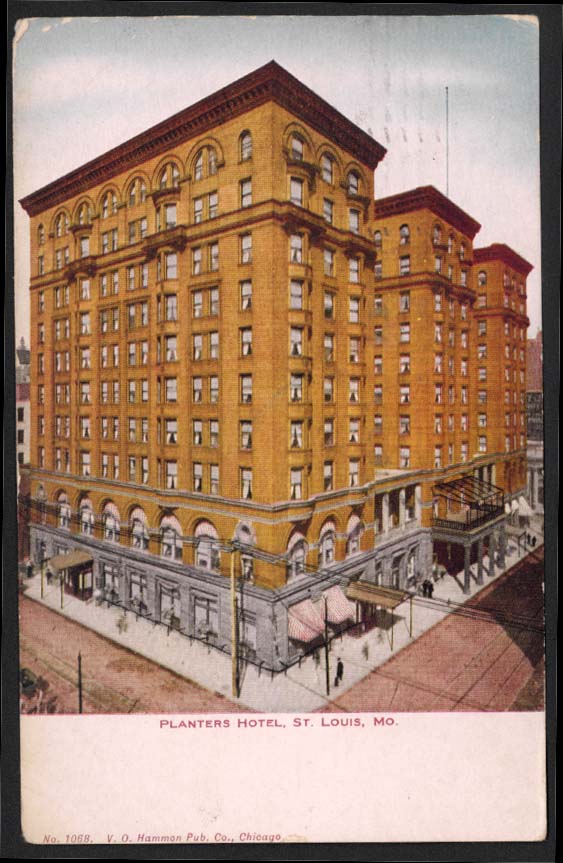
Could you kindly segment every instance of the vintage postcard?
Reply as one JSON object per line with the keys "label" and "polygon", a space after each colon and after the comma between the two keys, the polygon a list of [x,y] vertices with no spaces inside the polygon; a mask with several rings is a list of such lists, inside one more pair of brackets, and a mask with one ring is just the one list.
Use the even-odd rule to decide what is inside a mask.
{"label": "vintage postcard", "polygon": [[19,18],[13,41],[20,715],[23,838],[35,845],[374,842],[543,841],[547,832],[544,623],[544,499],[539,130],[539,21],[531,15],[430,15],[85,17]]}

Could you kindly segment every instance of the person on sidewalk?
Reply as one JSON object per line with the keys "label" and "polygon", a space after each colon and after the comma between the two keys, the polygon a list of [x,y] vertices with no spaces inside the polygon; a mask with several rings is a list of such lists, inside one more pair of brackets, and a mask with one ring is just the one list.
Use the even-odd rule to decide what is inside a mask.
{"label": "person on sidewalk", "polygon": [[434,590],[434,585],[430,580],[428,583],[427,592],[428,598],[432,599],[433,594]]}
{"label": "person on sidewalk", "polygon": [[335,682],[335,687],[339,686],[340,682],[343,678],[344,668],[343,663],[340,657],[338,657],[337,664]]}

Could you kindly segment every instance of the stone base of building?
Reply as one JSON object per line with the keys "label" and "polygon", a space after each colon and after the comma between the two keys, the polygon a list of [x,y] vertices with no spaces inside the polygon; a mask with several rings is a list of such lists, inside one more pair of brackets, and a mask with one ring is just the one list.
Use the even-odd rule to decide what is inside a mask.
{"label": "stone base of building", "polygon": [[[232,635],[232,600],[230,579],[217,573],[154,556],[87,536],[44,525],[30,524],[31,557],[36,566],[44,565],[48,575],[50,560],[72,552],[83,552],[84,568],[80,576],[64,577],[64,590],[85,601],[119,606],[205,642],[227,653],[231,653]],[[430,574],[432,566],[432,542],[430,529],[416,527],[391,531],[388,535],[378,536],[375,548],[354,554],[341,561],[336,561],[316,573],[303,573],[295,576],[282,588],[268,590],[243,579],[236,581],[239,651],[245,659],[274,672],[280,671],[312,647],[311,643],[291,641],[288,634],[289,608],[307,600],[317,604],[329,588],[337,586],[344,590],[350,582],[359,580],[402,590],[415,590],[418,583]]]}

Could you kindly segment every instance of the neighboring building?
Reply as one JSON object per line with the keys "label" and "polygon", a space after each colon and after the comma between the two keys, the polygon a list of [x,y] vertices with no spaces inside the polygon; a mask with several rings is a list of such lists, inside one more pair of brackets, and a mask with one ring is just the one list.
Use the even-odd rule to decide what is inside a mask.
{"label": "neighboring building", "polygon": [[18,472],[18,482],[21,465],[29,463],[30,451],[30,351],[26,347],[23,337],[16,351],[17,360],[16,373],[16,445]]}
{"label": "neighboring building", "polygon": [[[466,565],[487,546],[504,556],[504,491],[516,495],[526,485],[525,446],[512,426],[508,450],[501,441],[498,404],[479,402],[482,389],[499,386],[501,340],[488,337],[487,382],[478,380],[479,321],[509,321],[511,350],[527,323],[525,311],[497,308],[497,246],[487,259],[489,308],[477,315],[472,240],[480,225],[430,186],[374,203],[373,173],[385,149],[273,62],[22,200],[31,220],[31,343],[32,347],[31,548],[36,563],[68,552],[68,589],[84,597],[98,589],[105,598],[229,650],[231,639],[230,570],[240,573],[240,639],[246,655],[277,671],[323,634],[325,613],[335,629],[357,611],[369,617],[374,594],[362,585],[410,589],[431,570],[434,552],[452,562],[452,547],[461,549]],[[525,362],[517,352],[508,389],[518,398],[509,413],[525,416],[519,397]],[[517,282],[514,295],[519,295],[529,264],[499,245]],[[355,606],[344,596],[353,579]]]}
{"label": "neighboring building", "polygon": [[542,332],[538,331],[536,337],[527,341],[527,450],[528,472],[528,500],[533,511],[538,514],[543,515],[544,509],[544,442],[543,399],[543,355]]}

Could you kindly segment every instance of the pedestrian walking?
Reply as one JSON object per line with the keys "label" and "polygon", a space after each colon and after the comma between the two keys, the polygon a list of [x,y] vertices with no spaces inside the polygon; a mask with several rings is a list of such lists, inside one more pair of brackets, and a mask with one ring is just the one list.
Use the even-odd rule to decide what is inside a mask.
{"label": "pedestrian walking", "polygon": [[427,592],[428,598],[432,599],[434,588],[434,587],[433,583],[429,581],[428,584]]}
{"label": "pedestrian walking", "polygon": [[338,657],[336,673],[336,678],[337,684],[335,685],[339,685],[340,681],[343,679],[344,667],[343,663],[340,657]]}

